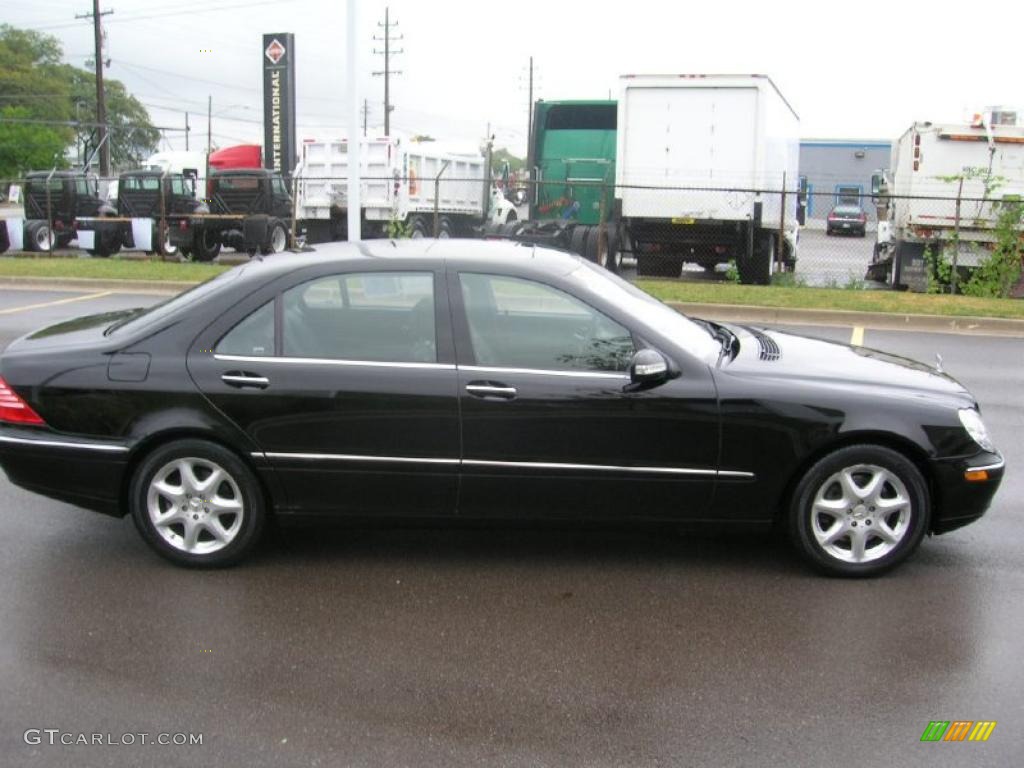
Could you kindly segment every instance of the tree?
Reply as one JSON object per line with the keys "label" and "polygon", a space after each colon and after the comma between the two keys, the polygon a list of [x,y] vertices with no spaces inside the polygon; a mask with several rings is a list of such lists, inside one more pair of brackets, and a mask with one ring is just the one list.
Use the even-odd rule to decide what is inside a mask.
{"label": "tree", "polygon": [[504,163],[508,161],[510,172],[515,173],[521,171],[525,166],[525,160],[512,154],[508,149],[503,148],[493,150],[492,159],[493,168],[501,168]]}
{"label": "tree", "polygon": [[[159,145],[160,132],[150,124],[147,110],[118,80],[104,79],[111,162],[114,167],[135,167]],[[95,98],[95,74],[69,66],[68,71],[71,83],[72,99],[80,105],[80,120],[86,123],[96,123]],[[78,128],[78,139],[83,145],[83,155],[91,154],[98,140],[98,131],[94,125],[85,125]]]}
{"label": "tree", "polygon": [[[88,153],[95,145],[96,126],[73,127],[75,122],[95,123],[95,82],[93,74],[62,62],[62,51],[59,41],[51,36],[2,24],[0,30],[0,97],[0,177],[14,178],[29,170],[67,165],[66,152],[79,140],[84,142]],[[159,140],[159,131],[152,126],[146,110],[118,80],[105,79],[112,163],[116,166],[125,167],[136,165],[142,157],[155,149]]]}
{"label": "tree", "polygon": [[10,106],[0,109],[0,179],[13,179],[18,177],[22,171],[30,169],[48,169],[54,166],[61,168],[66,167],[64,152],[67,145],[67,137],[63,128],[19,122],[4,122],[8,120],[14,121],[32,118],[29,109],[18,106]]}

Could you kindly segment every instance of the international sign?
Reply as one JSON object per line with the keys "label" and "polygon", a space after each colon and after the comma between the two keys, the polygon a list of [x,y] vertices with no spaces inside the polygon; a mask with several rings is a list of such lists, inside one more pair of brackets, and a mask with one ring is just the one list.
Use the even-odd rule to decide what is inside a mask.
{"label": "international sign", "polygon": [[291,174],[296,160],[294,35],[290,33],[263,34],[263,54],[262,58],[264,103],[264,167],[278,172],[287,177]]}

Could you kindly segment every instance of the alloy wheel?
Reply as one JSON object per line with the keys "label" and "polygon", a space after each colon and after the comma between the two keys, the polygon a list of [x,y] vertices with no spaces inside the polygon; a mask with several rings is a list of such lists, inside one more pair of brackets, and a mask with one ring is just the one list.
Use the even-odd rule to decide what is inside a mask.
{"label": "alloy wheel", "polygon": [[910,529],[913,511],[912,498],[905,485],[895,473],[881,466],[870,464],[859,464],[844,468],[828,477],[819,487],[814,495],[811,510],[811,531],[819,547],[830,557],[849,563],[866,563],[885,557],[901,543]]}
{"label": "alloy wheel", "polygon": [[166,463],[153,476],[148,487],[146,501],[149,519],[158,535],[173,548],[191,554],[204,555],[214,553],[228,546],[236,537],[241,529],[246,510],[240,488],[235,479],[220,465],[207,459],[192,457],[181,457]]}

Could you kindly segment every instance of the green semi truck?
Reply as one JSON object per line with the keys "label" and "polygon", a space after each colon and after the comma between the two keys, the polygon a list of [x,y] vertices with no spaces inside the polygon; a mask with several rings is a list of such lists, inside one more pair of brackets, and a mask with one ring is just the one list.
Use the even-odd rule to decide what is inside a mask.
{"label": "green semi truck", "polygon": [[615,101],[603,100],[536,101],[534,112],[532,138],[528,151],[527,167],[532,182],[528,191],[529,220],[512,222],[492,228],[496,234],[521,241],[550,244],[571,250],[614,271],[620,266],[618,228],[613,223],[617,106]]}

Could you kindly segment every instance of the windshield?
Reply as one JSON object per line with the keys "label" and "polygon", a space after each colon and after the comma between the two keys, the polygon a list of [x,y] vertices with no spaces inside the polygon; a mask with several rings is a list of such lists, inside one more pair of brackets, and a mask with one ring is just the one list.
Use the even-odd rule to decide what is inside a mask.
{"label": "windshield", "polygon": [[107,335],[125,328],[134,329],[154,324],[165,319],[187,304],[197,301],[221,288],[227,283],[237,278],[247,266],[240,265],[164,301],[147,308],[135,310],[133,314],[112,325],[105,331]]}
{"label": "windshield", "polygon": [[722,346],[720,341],[712,336],[710,331],[621,278],[590,262],[583,261],[581,266],[572,272],[570,277],[591,291],[621,308],[647,325],[666,335],[692,354],[709,363],[716,361]]}

